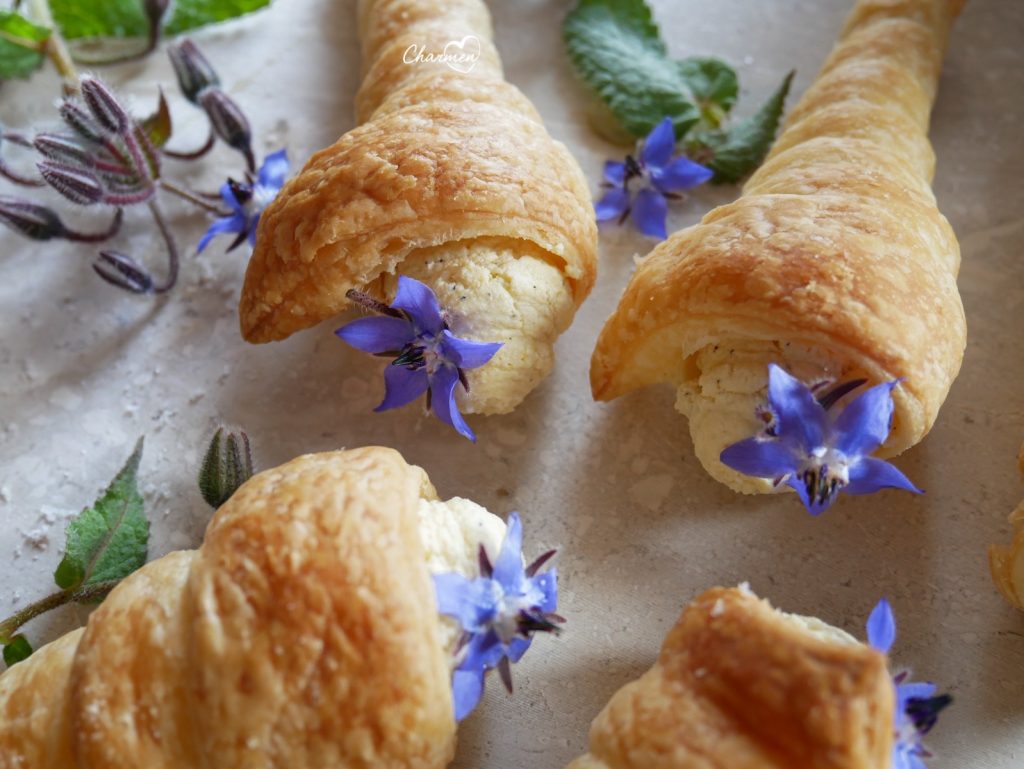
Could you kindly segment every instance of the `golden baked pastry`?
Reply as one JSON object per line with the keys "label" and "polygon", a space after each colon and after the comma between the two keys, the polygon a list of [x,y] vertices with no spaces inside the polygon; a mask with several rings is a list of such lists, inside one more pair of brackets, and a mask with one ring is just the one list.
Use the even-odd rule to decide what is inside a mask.
{"label": "golden baked pastry", "polygon": [[887,769],[893,749],[895,693],[884,654],[815,619],[784,614],[743,588],[712,589],[699,596],[685,611],[668,635],[653,669],[617,692],[591,725],[589,753],[571,763],[569,769]]}
{"label": "golden baked pastry", "polygon": [[739,200],[709,212],[698,225],[675,233],[644,258],[600,336],[592,358],[591,385],[596,399],[609,400],[646,385],[667,381],[678,388],[676,408],[688,417],[697,456],[711,475],[736,490],[751,493],[772,490],[771,481],[743,476],[718,460],[724,447],[759,432],[755,408],[764,401],[769,363],[776,363],[804,382],[865,379],[874,384],[903,379],[895,391],[895,420],[881,456],[893,456],[920,441],[931,427],[960,366],[965,342],[965,319],[956,283],[960,257],[958,243],[930,188],[935,158],[926,133],[949,30],[963,0],[860,0],[850,14],[841,37],[816,80],[790,115],[765,164],[750,178]]}
{"label": "golden baked pastry", "polygon": [[439,616],[431,573],[479,577],[479,546],[494,560],[506,528],[502,521],[466,499],[439,500],[425,473],[388,448],[370,448],[305,456],[251,478],[213,517],[200,550],[176,552],[154,561],[122,582],[90,617],[87,627],[64,636],[0,676],[0,768],[7,769],[239,769],[243,767],[382,769],[431,769],[445,766],[454,754],[455,732],[451,679],[460,626]]}
{"label": "golden baked pastry", "polygon": [[[258,343],[279,340],[341,313],[350,303],[345,294],[353,288],[390,301],[399,273],[429,285],[448,312],[453,334],[473,340],[504,343],[493,362],[468,374],[469,392],[459,389],[460,410],[472,413],[509,412],[552,370],[553,346],[590,290],[595,279],[597,232],[588,184],[568,150],[548,135],[535,109],[520,91],[504,80],[486,7],[481,0],[360,0],[358,20],[363,49],[364,79],[356,99],[358,126],[315,155],[262,214],[241,297],[240,320],[244,339]],[[477,60],[438,61],[445,52],[456,58],[480,52]]]}
{"label": "golden baked pastry", "polygon": [[[989,561],[992,578],[1002,595],[1016,608],[1024,610],[1024,500],[1009,516],[1009,522],[1015,526],[1015,534],[1010,546],[990,545],[989,550]],[[1018,462],[1021,473],[1024,474],[1024,445],[1018,455]]]}

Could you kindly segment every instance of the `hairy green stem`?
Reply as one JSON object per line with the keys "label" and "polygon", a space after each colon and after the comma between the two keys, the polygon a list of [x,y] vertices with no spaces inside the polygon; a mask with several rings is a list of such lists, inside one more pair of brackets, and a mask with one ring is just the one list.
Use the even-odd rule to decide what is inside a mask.
{"label": "hairy green stem", "polygon": [[205,200],[193,191],[169,181],[165,179],[161,179],[156,182],[161,188],[211,213],[221,217],[230,216],[231,211],[211,203]]}
{"label": "hairy green stem", "polygon": [[33,619],[49,611],[69,603],[81,603],[105,598],[121,580],[109,580],[59,592],[27,606],[2,622],[0,622],[0,644],[9,644],[16,634],[19,628]]}
{"label": "hairy green stem", "polygon": [[0,29],[0,39],[20,47],[40,53],[46,53],[46,41],[37,41],[24,38],[14,35]]}
{"label": "hairy green stem", "polygon": [[50,29],[50,34],[46,42],[45,52],[63,79],[63,88],[66,95],[72,95],[77,93],[79,89],[79,75],[66,44],[54,19],[48,0],[28,0],[31,12],[37,23]]}

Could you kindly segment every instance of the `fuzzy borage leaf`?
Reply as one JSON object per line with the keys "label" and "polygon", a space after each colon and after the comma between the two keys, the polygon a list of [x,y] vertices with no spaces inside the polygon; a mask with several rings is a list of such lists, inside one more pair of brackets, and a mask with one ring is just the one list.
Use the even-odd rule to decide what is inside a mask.
{"label": "fuzzy borage leaf", "polygon": [[794,73],[790,72],[779,87],[754,115],[732,125],[728,129],[710,131],[696,138],[712,155],[705,163],[716,172],[713,181],[717,183],[735,183],[752,172],[760,165],[774,141]]}
{"label": "fuzzy borage leaf", "polygon": [[0,11],[0,80],[15,78],[26,78],[42,65],[44,58],[43,46],[50,36],[50,29],[35,24],[17,13],[6,11]]}
{"label": "fuzzy borage leaf", "polygon": [[642,0],[581,0],[563,24],[563,36],[569,57],[578,73],[607,105],[624,128],[636,137],[646,136],[664,117],[671,117],[677,136],[681,136],[701,118],[701,111],[677,63],[670,59],[650,10]]}
{"label": "fuzzy borage leaf", "polygon": [[[64,36],[70,40],[89,38],[146,38],[149,32],[149,22],[142,4],[137,0],[49,0],[53,15]],[[267,7],[271,0],[177,0],[172,6],[163,28],[164,34],[173,35],[200,27],[228,20]]]}
{"label": "fuzzy borage leaf", "polygon": [[144,512],[144,502],[138,489],[137,474],[143,451],[143,439],[140,438],[128,460],[93,506],[87,508],[67,524],[65,554],[54,575],[57,585],[67,591],[92,584],[122,579],[143,566],[147,559],[149,524]]}

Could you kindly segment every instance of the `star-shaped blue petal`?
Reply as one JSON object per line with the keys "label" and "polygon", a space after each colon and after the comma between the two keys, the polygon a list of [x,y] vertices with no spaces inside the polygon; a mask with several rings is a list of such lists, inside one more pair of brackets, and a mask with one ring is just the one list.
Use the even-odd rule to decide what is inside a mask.
{"label": "star-shaped blue petal", "polygon": [[386,355],[395,358],[385,371],[385,397],[375,410],[383,411],[401,407],[429,393],[429,405],[435,415],[471,441],[475,441],[475,435],[458,409],[456,395],[458,386],[465,383],[464,371],[486,365],[502,347],[502,343],[481,342],[457,337],[449,330],[446,315],[435,294],[427,285],[406,276],[399,276],[395,298],[390,305],[385,306],[358,292],[349,292],[350,298],[384,314],[355,320],[338,329],[335,335],[355,348],[376,355]]}
{"label": "star-shaped blue petal", "polygon": [[[894,740],[892,756],[892,769],[927,769],[924,759],[931,755],[923,744],[923,737],[935,726],[940,712],[953,702],[949,695],[936,695],[937,688],[933,683],[907,681],[908,674],[904,671],[893,678],[895,694],[894,725]],[[888,601],[882,599],[871,612],[867,624],[868,643],[878,651],[888,654],[896,640],[896,624],[893,611]]]}
{"label": "star-shaped blue petal", "polygon": [[[667,198],[707,182],[713,175],[713,171],[683,156],[673,158],[675,143],[674,127],[671,118],[666,117],[655,126],[642,144],[638,159],[628,155],[625,162],[606,160],[603,172],[604,184],[607,188],[600,200],[595,204],[595,216],[598,221],[617,220],[622,223],[628,217],[635,227],[644,234],[659,239],[666,239]],[[638,184],[638,189],[630,189],[634,179]]]}
{"label": "star-shaped blue petal", "polygon": [[232,213],[213,222],[199,241],[197,251],[201,253],[215,236],[222,234],[235,234],[239,237],[228,247],[229,252],[248,238],[251,247],[255,245],[256,230],[263,210],[277,196],[285,181],[289,168],[286,150],[282,149],[266,157],[258,172],[255,185],[249,175],[247,182],[235,182],[230,180],[221,186],[220,196]]}
{"label": "star-shaped blue petal", "polygon": [[767,413],[771,416],[771,428],[731,445],[722,451],[720,458],[724,464],[743,474],[772,480],[776,485],[783,483],[794,489],[809,512],[815,516],[828,509],[842,491],[852,494],[869,494],[884,488],[895,488],[922,493],[895,465],[869,455],[882,445],[890,432],[894,409],[892,391],[900,382],[887,382],[871,387],[850,402],[836,415],[818,399],[812,389],[773,363],[768,369]]}
{"label": "star-shaped blue petal", "polygon": [[481,553],[481,576],[471,580],[455,572],[435,575],[434,582],[439,612],[457,620],[464,630],[465,640],[460,661],[453,675],[453,694],[456,720],[462,720],[474,709],[483,693],[485,676],[491,669],[502,669],[506,685],[510,682],[509,664],[518,662],[530,647],[534,633],[556,631],[554,622],[561,619],[552,614],[557,607],[557,575],[554,569],[537,573],[554,552],[547,553],[528,567],[524,566],[522,551],[522,524],[517,512],[509,516],[508,528],[499,553],[493,564],[489,563],[486,553]]}

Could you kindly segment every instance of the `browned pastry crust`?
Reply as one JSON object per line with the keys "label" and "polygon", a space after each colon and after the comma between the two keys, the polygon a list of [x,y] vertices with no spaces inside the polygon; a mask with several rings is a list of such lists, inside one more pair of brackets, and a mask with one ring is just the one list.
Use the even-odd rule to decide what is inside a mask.
{"label": "browned pastry crust", "polygon": [[454,753],[455,735],[447,652],[441,645],[436,604],[417,525],[417,504],[437,497],[422,470],[408,465],[393,449],[367,448],[302,457],[250,479],[214,516],[200,550],[174,553],[154,561],[124,581],[91,616],[87,627],[63,637],[0,676],[0,768],[5,769],[270,769],[437,769],[446,765]]}
{"label": "browned pastry crust", "polygon": [[[241,298],[240,317],[243,336],[252,343],[277,340],[336,315],[349,306],[345,294],[351,288],[378,290],[377,278],[394,273],[416,253],[444,244],[495,240],[556,267],[568,293],[567,307],[577,307],[590,291],[596,272],[596,231],[589,189],[579,167],[562,144],[551,139],[529,101],[504,79],[492,39],[489,15],[481,0],[364,0],[359,9],[365,77],[357,98],[357,115],[362,124],[313,157],[262,215]],[[469,73],[457,72],[443,62],[407,64],[403,59],[412,45],[436,53],[469,34],[478,39],[482,56]],[[507,402],[523,395],[502,395]]]}
{"label": "browned pastry crust", "polygon": [[685,611],[667,637],[654,668],[616,693],[591,726],[589,753],[573,762],[568,769],[883,769],[891,764],[894,691],[883,655],[864,644],[815,636],[797,620],[781,614],[745,590],[715,588],[699,596]]}
{"label": "browned pastry crust", "polygon": [[962,0],[860,0],[851,13],[840,40],[816,80],[793,111],[766,162],[747,183],[740,198],[707,214],[699,225],[675,233],[643,260],[599,338],[592,360],[591,381],[595,398],[605,401],[647,384],[667,381],[681,388],[678,407],[688,415],[699,458],[716,478],[742,491],[765,491],[718,462],[724,446],[758,431],[753,406],[763,398],[768,362],[781,363],[803,378],[865,377],[874,383],[903,377],[903,385],[895,391],[896,420],[882,455],[896,454],[921,440],[931,427],[961,364],[966,332],[963,310],[956,284],[960,248],[930,189],[935,159],[926,134],[948,33]]}

